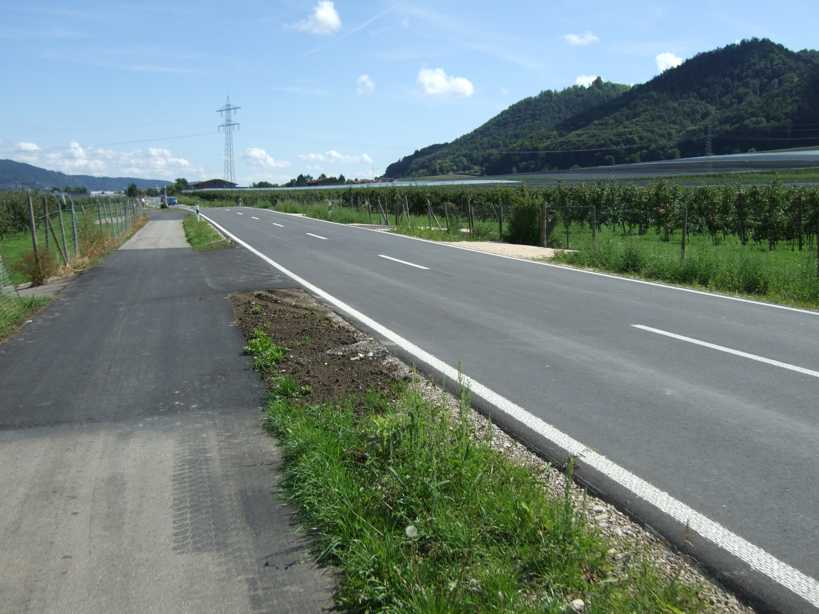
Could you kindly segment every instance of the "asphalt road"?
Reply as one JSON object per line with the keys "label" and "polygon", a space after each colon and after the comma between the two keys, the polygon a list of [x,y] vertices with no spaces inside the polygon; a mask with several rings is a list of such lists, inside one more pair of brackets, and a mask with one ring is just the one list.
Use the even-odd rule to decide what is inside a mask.
{"label": "asphalt road", "polygon": [[476,253],[399,236],[256,209],[207,209],[208,216],[263,254],[451,365],[461,365],[466,374],[808,576],[819,578],[819,315],[749,303]]}
{"label": "asphalt road", "polygon": [[234,326],[228,292],[293,285],[243,249],[198,254],[186,247],[176,212],[162,212],[126,246],[83,275],[17,335],[0,347],[0,613],[312,612],[332,606],[333,578],[314,567],[309,551],[292,524],[293,510],[273,494],[280,456],[259,423],[265,390],[242,353],[242,333]]}

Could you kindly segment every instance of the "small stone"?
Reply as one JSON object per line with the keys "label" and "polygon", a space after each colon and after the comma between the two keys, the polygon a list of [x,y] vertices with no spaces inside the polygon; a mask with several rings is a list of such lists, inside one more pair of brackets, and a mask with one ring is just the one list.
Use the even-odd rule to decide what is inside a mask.
{"label": "small stone", "polygon": [[585,602],[581,599],[578,598],[573,600],[570,604],[572,611],[577,612],[583,612],[585,609]]}
{"label": "small stone", "polygon": [[418,536],[418,532],[417,528],[413,525],[408,525],[405,529],[405,535],[410,539],[416,539]]}

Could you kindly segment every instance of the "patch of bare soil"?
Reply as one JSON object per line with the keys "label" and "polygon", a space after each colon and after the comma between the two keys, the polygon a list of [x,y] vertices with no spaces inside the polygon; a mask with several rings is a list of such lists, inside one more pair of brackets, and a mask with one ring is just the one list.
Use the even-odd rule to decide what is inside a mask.
{"label": "patch of bare soil", "polygon": [[387,354],[383,346],[353,327],[301,290],[279,289],[238,294],[231,296],[236,321],[247,339],[258,329],[263,330],[279,345],[288,349],[287,359],[281,363],[280,374],[292,376],[298,383],[310,386],[306,399],[310,402],[319,403],[360,396],[368,392],[391,393],[396,381],[405,377],[399,363],[393,359],[385,360]]}

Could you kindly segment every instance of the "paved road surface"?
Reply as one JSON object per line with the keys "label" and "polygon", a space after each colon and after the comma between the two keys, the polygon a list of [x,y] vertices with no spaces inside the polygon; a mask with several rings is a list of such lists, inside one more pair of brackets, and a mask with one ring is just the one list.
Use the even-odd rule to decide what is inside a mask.
{"label": "paved road surface", "polygon": [[[332,605],[331,578],[313,567],[309,553],[291,525],[291,510],[272,495],[279,456],[260,426],[260,405],[265,393],[242,354],[242,335],[233,325],[228,292],[291,284],[245,251],[236,249],[197,255],[185,246],[178,221],[151,222],[128,246],[82,276],[21,334],[0,347],[0,613],[30,613],[311,612]],[[154,214],[164,220],[181,217],[178,212]]]}
{"label": "paved road surface", "polygon": [[465,373],[812,578],[819,574],[819,316],[469,252],[393,235],[251,208],[209,209],[206,214],[265,255],[451,365],[462,364]]}

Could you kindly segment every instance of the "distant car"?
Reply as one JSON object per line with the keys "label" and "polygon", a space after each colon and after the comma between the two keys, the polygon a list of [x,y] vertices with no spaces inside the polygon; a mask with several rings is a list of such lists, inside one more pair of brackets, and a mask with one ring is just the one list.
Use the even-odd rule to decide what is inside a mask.
{"label": "distant car", "polygon": [[167,199],[167,203],[169,206],[173,206],[177,205],[177,201],[176,197],[168,197]]}

